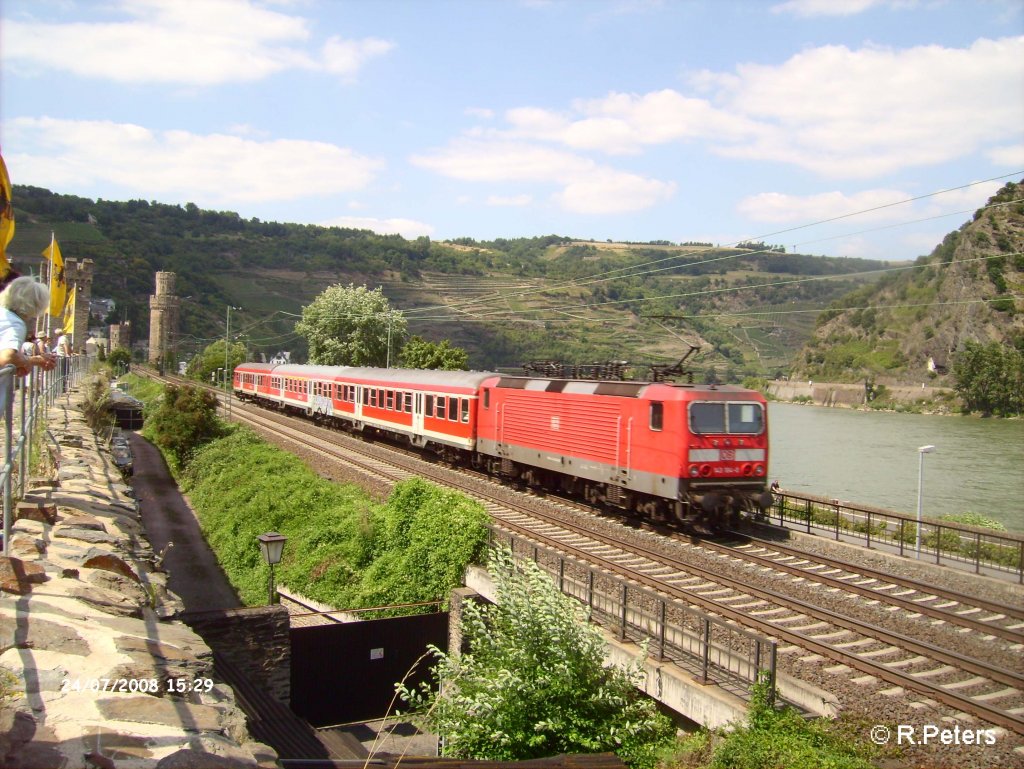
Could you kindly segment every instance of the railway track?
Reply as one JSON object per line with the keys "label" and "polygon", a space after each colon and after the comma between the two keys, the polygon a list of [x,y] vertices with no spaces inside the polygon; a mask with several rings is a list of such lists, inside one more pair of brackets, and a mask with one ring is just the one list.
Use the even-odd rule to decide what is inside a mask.
{"label": "railway track", "polygon": [[[272,429],[312,450],[357,467],[384,484],[417,474],[460,489],[481,501],[502,526],[676,599],[780,640],[783,653],[808,664],[813,660],[827,676],[853,681],[867,697],[874,693],[910,698],[910,707],[929,708],[939,704],[1018,734],[1024,734],[1024,676],[1021,671],[1021,611],[1013,607],[941,591],[847,564],[822,562],[818,557],[781,551],[769,556],[766,546],[745,543],[740,550],[700,541],[689,546],[700,558],[673,557],[660,545],[645,547],[637,542],[637,531],[615,526],[632,536],[610,534],[607,520],[581,514],[567,515],[565,506],[526,496],[523,503],[511,502],[509,488],[477,478],[460,480],[457,472],[394,452],[387,458],[364,456],[368,445],[339,433],[253,407],[236,405],[233,417],[263,430]],[[946,636],[974,633],[985,647],[985,659],[886,628],[897,610],[910,617],[927,617],[929,626],[941,625]],[[779,572],[802,589],[795,591],[755,587],[743,570]],[[806,594],[841,596],[839,603],[857,598],[858,613],[821,606]],[[877,619],[861,618],[870,606]],[[723,561],[743,561],[726,569]],[[587,519],[605,521],[597,526]]]}
{"label": "railway track", "polygon": [[897,607],[912,615],[920,615],[978,632],[985,641],[998,638],[1024,648],[1024,606],[1002,603],[929,584],[818,554],[811,556],[800,550],[732,531],[733,543],[700,542],[700,546],[726,557],[739,557],[749,562],[853,593]]}

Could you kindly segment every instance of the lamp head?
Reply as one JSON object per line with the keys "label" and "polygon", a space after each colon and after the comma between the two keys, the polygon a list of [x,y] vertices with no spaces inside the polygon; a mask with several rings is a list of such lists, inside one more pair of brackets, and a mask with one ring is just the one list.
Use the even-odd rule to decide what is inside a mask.
{"label": "lamp head", "polygon": [[936,452],[936,446],[932,445],[926,445],[918,448],[918,450],[921,454],[932,453]]}
{"label": "lamp head", "polygon": [[287,537],[276,532],[269,532],[259,535],[257,538],[259,542],[263,559],[269,565],[274,565],[280,562]]}

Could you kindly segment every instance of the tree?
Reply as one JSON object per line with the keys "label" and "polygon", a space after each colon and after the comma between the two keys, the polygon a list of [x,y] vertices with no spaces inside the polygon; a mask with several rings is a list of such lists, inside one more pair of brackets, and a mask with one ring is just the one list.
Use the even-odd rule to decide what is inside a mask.
{"label": "tree", "polygon": [[113,350],[109,355],[106,362],[111,369],[118,375],[128,370],[131,360],[131,351],[122,347]]}
{"label": "tree", "polygon": [[302,318],[295,326],[295,331],[307,339],[310,364],[326,365],[384,366],[397,358],[396,351],[400,350],[406,334],[407,322],[400,311],[392,309],[380,288],[370,290],[364,285],[359,287],[336,285],[329,287],[304,308]]}
{"label": "tree", "polygon": [[217,399],[215,393],[190,386],[180,387],[168,384],[155,414],[147,415],[144,432],[168,455],[171,464],[180,470],[184,468],[201,446],[222,434],[222,426],[216,417]]}
{"label": "tree", "polygon": [[[208,345],[205,349],[190,360],[186,369],[186,375],[190,378],[203,382],[209,382],[218,369],[223,369],[225,365],[225,352],[226,340],[220,339]],[[247,360],[247,353],[246,346],[240,342],[236,342],[230,345],[227,361],[231,372],[236,367]],[[218,382],[224,381],[218,378]]]}
{"label": "tree", "polygon": [[454,346],[446,339],[439,343],[431,342],[417,336],[412,336],[403,347],[398,360],[403,367],[418,369],[462,370],[468,369],[468,354],[466,350]]}
{"label": "tree", "polygon": [[656,751],[674,738],[674,727],[634,685],[643,674],[639,662],[628,669],[603,666],[604,642],[595,626],[590,625],[580,604],[559,592],[539,566],[527,560],[517,564],[508,548],[493,550],[489,566],[498,594],[498,604],[487,607],[471,602],[465,605],[462,626],[467,652],[450,656],[434,647],[437,662],[432,671],[436,686],[425,684],[413,691],[400,684],[398,693],[420,713],[430,731],[443,737],[445,756],[499,760],[519,760],[569,753],[613,751],[633,767],[653,767]]}
{"label": "tree", "polygon": [[1024,353],[1012,347],[1008,347],[996,342],[985,345],[972,341],[966,341],[964,348],[953,358],[953,373],[956,381],[955,388],[962,399],[966,410],[980,412],[986,415],[1012,416],[1024,413]]}

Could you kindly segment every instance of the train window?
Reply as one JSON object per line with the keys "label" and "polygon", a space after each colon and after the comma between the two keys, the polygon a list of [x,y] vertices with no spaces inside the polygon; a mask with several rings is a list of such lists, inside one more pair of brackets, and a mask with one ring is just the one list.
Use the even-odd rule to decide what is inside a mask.
{"label": "train window", "polygon": [[440,419],[444,419],[446,411],[447,400],[446,396],[436,396],[436,416]]}
{"label": "train window", "polygon": [[424,414],[425,416],[434,417],[434,395],[425,395]]}
{"label": "train window", "polygon": [[395,392],[391,390],[387,390],[385,393],[386,399],[386,408],[390,410],[394,410],[395,406]]}
{"label": "train window", "polygon": [[720,402],[694,402],[689,405],[690,428],[692,432],[697,434],[714,433],[726,433],[725,412],[725,404]]}
{"label": "train window", "polygon": [[661,402],[650,402],[650,429],[653,431],[660,431],[663,429],[664,409],[664,404]]}
{"label": "train window", "polygon": [[490,393],[490,389],[485,389],[483,392],[483,408],[489,409]]}
{"label": "train window", "polygon": [[460,402],[461,407],[460,410],[460,418],[462,423],[469,423],[469,399],[462,399]]}
{"label": "train window", "polygon": [[458,417],[459,399],[452,397],[448,401],[448,412],[447,417],[449,421],[458,421]]}
{"label": "train window", "polygon": [[407,413],[412,413],[413,409],[413,395],[410,391],[409,393],[405,393],[404,404],[404,411]]}
{"label": "train window", "polygon": [[730,433],[739,434],[760,434],[763,429],[763,412],[760,404],[756,403],[742,402],[742,403],[728,403],[728,425]]}

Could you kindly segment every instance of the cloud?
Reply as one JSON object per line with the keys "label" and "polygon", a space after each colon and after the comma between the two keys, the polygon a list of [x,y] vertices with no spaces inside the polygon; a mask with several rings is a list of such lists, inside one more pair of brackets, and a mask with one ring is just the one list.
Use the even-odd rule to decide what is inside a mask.
{"label": "cloud", "polygon": [[328,143],[282,139],[262,141],[226,134],[199,135],[183,131],[152,131],[137,125],[98,121],[61,120],[45,118],[17,118],[5,122],[3,128],[10,144],[20,149],[7,157],[22,182],[55,189],[74,190],[110,182],[144,198],[161,195],[207,204],[279,201],[358,190],[371,183],[383,162]]}
{"label": "cloud", "polygon": [[792,195],[775,192],[768,192],[746,197],[737,204],[738,213],[753,221],[778,224],[811,222],[828,220],[878,208],[857,221],[893,221],[905,218],[906,213],[892,204],[907,200],[914,196],[899,190],[876,189],[864,191],[851,195],[837,191],[808,195]]}
{"label": "cloud", "polygon": [[1012,167],[1020,169],[1024,169],[1024,143],[1020,144],[992,147],[986,154],[991,161],[997,165]]}
{"label": "cloud", "polygon": [[474,182],[513,182],[550,184],[562,187],[552,198],[565,209],[575,213],[602,214],[630,212],[646,208],[672,196],[676,185],[603,166],[579,154],[541,145],[535,142],[505,141],[493,138],[462,138],[452,141],[447,147],[409,158],[411,163],[451,178]]}
{"label": "cloud", "polygon": [[585,214],[614,214],[638,211],[651,207],[672,197],[676,189],[675,183],[665,182],[611,169],[601,169],[596,172],[571,182],[555,197],[567,211]]}
{"label": "cloud", "polygon": [[318,54],[308,48],[312,33],[308,20],[258,7],[248,0],[204,0],[198,3],[175,0],[119,0],[112,5],[124,20],[61,24],[3,18],[2,30],[5,65],[25,69],[36,67],[69,72],[77,76],[126,83],[162,83],[204,86],[257,81],[279,72],[296,69],[323,72],[350,78],[371,58],[388,52],[394,44],[374,38],[347,41],[335,36],[329,39]]}
{"label": "cloud", "polygon": [[394,43],[376,38],[369,38],[362,40],[345,40],[334,35],[325,44],[323,52],[323,61],[326,71],[346,77],[353,77],[369,59],[387,53],[394,48]]}
{"label": "cloud", "polygon": [[913,193],[891,189],[871,189],[852,194],[837,191],[808,195],[792,195],[776,192],[768,192],[746,197],[737,204],[738,212],[753,221],[777,224],[820,222],[849,217],[858,226],[862,224],[884,224],[890,222],[907,222],[914,218],[938,217],[961,213],[982,207],[1003,185],[1000,181],[977,183],[916,199]]}
{"label": "cloud", "polygon": [[[638,155],[663,144],[694,143],[719,155],[743,161],[773,162],[805,169],[823,177],[841,179],[872,179],[907,168],[935,165],[1017,141],[1024,118],[1024,100],[1006,97],[1024,91],[1024,36],[996,40],[980,39],[967,48],[923,46],[900,50],[872,46],[854,50],[841,46],[826,46],[805,50],[778,65],[740,64],[731,72],[699,71],[689,77],[692,94],[669,88],[642,94],[612,93],[600,98],[574,100],[562,111],[526,105],[506,110],[504,126],[473,129],[472,138],[493,143],[496,154],[509,142],[536,143],[551,152],[598,153],[613,156]],[[1014,149],[988,150],[994,162],[1016,157]]]}
{"label": "cloud", "polygon": [[528,194],[518,194],[520,195],[508,196],[491,195],[487,197],[486,204],[490,206],[503,207],[520,207],[529,205],[533,200],[532,196]]}
{"label": "cloud", "polygon": [[612,93],[604,98],[574,101],[569,113],[526,107],[509,110],[505,115],[510,128],[494,135],[556,142],[573,149],[597,151],[613,155],[640,153],[644,147],[684,140],[715,137],[740,139],[757,131],[756,123],[740,115],[726,113],[717,109],[706,100],[689,97],[669,88],[643,95]]}
{"label": "cloud", "polygon": [[722,155],[739,159],[779,162],[798,166],[824,176],[836,178],[871,178],[909,167],[933,165],[973,154],[992,144],[1015,140],[1024,121],[1024,101],[1006,96],[1024,91],[1024,73],[1018,63],[1024,59],[1024,37],[996,40],[983,39],[962,50],[929,45],[903,50],[872,48],[852,50],[842,46],[827,46],[802,52],[779,66],[740,65],[733,74],[699,73],[694,82],[714,90],[713,100],[721,110],[746,117],[758,125],[754,134],[739,141],[712,142],[712,149]]}
{"label": "cloud", "polygon": [[833,16],[849,16],[861,13],[874,7],[886,5],[893,7],[906,6],[913,4],[902,0],[788,0],[772,7],[772,12],[790,14],[800,17]]}
{"label": "cloud", "polygon": [[456,139],[445,148],[425,154],[415,155],[410,159],[412,163],[449,177],[469,181],[510,181],[557,182],[593,171],[596,165],[593,161],[561,150],[523,142],[507,142],[466,139]]}
{"label": "cloud", "polygon": [[431,236],[436,228],[428,224],[410,219],[398,218],[383,219],[370,217],[360,217],[342,216],[321,223],[321,226],[360,229],[367,229],[382,235],[398,234],[407,239],[414,239],[421,236]]}

